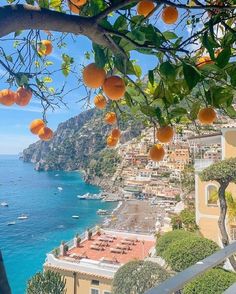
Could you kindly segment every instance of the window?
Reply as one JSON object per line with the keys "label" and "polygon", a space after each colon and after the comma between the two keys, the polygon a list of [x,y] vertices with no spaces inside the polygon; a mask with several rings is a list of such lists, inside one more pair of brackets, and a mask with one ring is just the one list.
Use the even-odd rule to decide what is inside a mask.
{"label": "window", "polygon": [[98,289],[91,289],[91,294],[100,294]]}
{"label": "window", "polygon": [[208,187],[207,185],[207,205],[210,206],[217,206],[218,196],[218,189],[217,187],[213,185],[209,185]]}
{"label": "window", "polygon": [[97,280],[92,280],[91,283],[93,285],[97,285],[98,286],[99,285],[99,281]]}

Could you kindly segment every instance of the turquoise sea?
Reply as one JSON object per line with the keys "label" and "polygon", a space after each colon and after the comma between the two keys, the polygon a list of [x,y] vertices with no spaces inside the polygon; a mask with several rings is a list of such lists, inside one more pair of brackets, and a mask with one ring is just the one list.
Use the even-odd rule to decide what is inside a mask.
{"label": "turquoise sea", "polygon": [[[79,200],[76,196],[88,193],[98,193],[100,188],[86,184],[78,172],[38,172],[33,169],[33,165],[28,163],[24,163],[15,156],[0,156],[0,203],[4,201],[8,202],[9,207],[0,207],[0,247],[3,253],[6,268],[13,294],[25,294],[27,280],[34,274],[41,269],[45,259],[46,253],[59,245],[62,240],[69,240],[77,233],[83,232],[87,227],[91,227],[103,220],[96,213],[97,209],[113,209],[116,204],[112,203],[105,203],[98,200]],[[20,221],[16,218],[22,214],[27,214],[29,219]],[[16,224],[8,227],[7,222],[16,221]],[[79,215],[80,219],[73,219],[71,215]],[[58,191],[58,187],[62,187],[62,191]]]}

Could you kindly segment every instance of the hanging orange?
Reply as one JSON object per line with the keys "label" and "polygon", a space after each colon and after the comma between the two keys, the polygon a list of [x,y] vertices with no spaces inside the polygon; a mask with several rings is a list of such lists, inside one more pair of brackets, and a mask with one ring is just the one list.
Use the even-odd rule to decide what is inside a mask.
{"label": "hanging orange", "polygon": [[126,90],[126,87],[124,82],[123,79],[118,76],[109,76],[105,81],[103,85],[103,90],[106,95],[109,99],[114,100],[116,101],[121,99],[124,95]]}
{"label": "hanging orange", "polygon": [[86,4],[87,2],[87,0],[69,0],[71,3],[77,6],[82,6]]}
{"label": "hanging orange", "polygon": [[53,135],[53,131],[49,128],[45,126],[46,127],[41,128],[38,133],[39,138],[44,141],[48,141],[52,139]]}
{"label": "hanging orange", "polygon": [[164,23],[169,24],[174,24],[178,19],[179,14],[177,8],[172,6],[166,6],[163,10],[162,15],[162,19]]}
{"label": "hanging orange", "polygon": [[0,91],[0,103],[6,106],[11,106],[15,103],[16,99],[16,93],[9,89],[4,89]]}
{"label": "hanging orange", "polygon": [[154,161],[159,161],[163,160],[164,156],[165,156],[165,152],[164,149],[161,144],[156,144],[154,145],[150,148],[149,153],[150,158]]}
{"label": "hanging orange", "polygon": [[34,134],[38,134],[39,132],[45,125],[44,121],[41,119],[36,119],[32,121],[30,125],[30,131]]}
{"label": "hanging orange", "polygon": [[17,105],[21,106],[25,106],[28,105],[32,97],[32,93],[30,89],[27,89],[23,87],[22,87],[18,88],[18,89],[16,93],[16,101],[15,101]]}
{"label": "hanging orange", "polygon": [[104,82],[106,77],[106,73],[104,69],[102,68],[97,67],[95,63],[91,63],[84,68],[83,73],[83,81],[85,85],[91,88],[98,88],[102,86]]}
{"label": "hanging orange", "polygon": [[105,108],[107,104],[106,98],[102,95],[101,94],[97,95],[94,99],[94,103],[96,107],[97,108],[101,110]]}
{"label": "hanging orange", "polygon": [[161,142],[163,143],[167,143],[171,141],[172,140],[174,135],[174,131],[172,127],[170,126],[165,126],[161,127],[157,130],[156,135],[157,139]]}
{"label": "hanging orange", "polygon": [[111,124],[111,125],[116,123],[117,119],[115,112],[108,112],[107,114],[106,112],[105,118],[106,119],[104,119],[107,124]]}
{"label": "hanging orange", "polygon": [[140,1],[137,6],[137,14],[139,15],[143,15],[145,17],[148,15],[154,10],[155,6],[153,2],[154,1],[146,0],[142,0],[144,1]]}
{"label": "hanging orange", "polygon": [[71,12],[73,12],[75,14],[79,14],[80,12],[80,8],[76,5],[73,4],[72,1],[68,0],[68,6]]}
{"label": "hanging orange", "polygon": [[117,128],[113,129],[111,132],[111,136],[118,139],[121,137],[121,131]]}
{"label": "hanging orange", "polygon": [[216,112],[212,107],[207,107],[202,109],[201,109],[198,114],[198,117],[199,121],[203,124],[207,124],[205,125],[211,124],[215,121],[217,117]]}
{"label": "hanging orange", "polygon": [[41,55],[46,55],[44,56],[51,54],[53,49],[53,48],[52,44],[50,40],[42,40],[39,44],[38,53]]}
{"label": "hanging orange", "polygon": [[118,141],[118,139],[110,135],[110,136],[107,137],[107,146],[110,147],[115,147],[117,145]]}

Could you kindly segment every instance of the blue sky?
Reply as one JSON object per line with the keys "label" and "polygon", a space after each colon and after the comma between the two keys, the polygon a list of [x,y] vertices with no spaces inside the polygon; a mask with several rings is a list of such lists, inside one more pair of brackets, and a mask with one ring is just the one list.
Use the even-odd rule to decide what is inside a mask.
{"label": "blue sky", "polygon": [[[33,119],[40,118],[42,117],[42,109],[39,101],[34,98],[28,106],[23,108],[17,106],[7,107],[0,105],[0,154],[18,154],[31,143],[37,141],[37,138],[29,132],[28,126]],[[85,60],[84,53],[91,50],[91,41],[84,37],[81,36],[76,38],[76,43],[69,36],[67,39],[67,47],[60,50],[55,46],[52,54],[48,59],[54,62],[53,68],[59,68],[61,63],[61,54],[66,53],[75,58],[76,62],[80,64],[88,61]],[[63,106],[54,112],[49,112],[47,116],[48,122],[48,126],[55,130],[60,122],[62,122],[78,114],[83,110],[82,105],[75,102],[84,97],[84,90],[81,88],[69,94],[66,98],[66,102],[68,103],[69,109]],[[153,69],[157,65],[157,60],[154,56],[138,54],[133,51],[132,56],[142,68],[143,74],[146,74],[149,69]],[[67,89],[76,87],[76,80],[69,75],[67,79],[61,73],[57,73],[53,78],[52,86],[55,88],[60,88],[66,80]],[[12,52],[12,42],[1,41],[0,45],[7,51]],[[157,22],[158,28],[164,31],[173,29],[173,26],[166,26],[161,20]],[[0,78],[0,88],[1,89],[8,87],[4,80]],[[182,27],[182,28],[177,29],[182,31],[187,29]],[[0,66],[0,77],[3,70]]]}

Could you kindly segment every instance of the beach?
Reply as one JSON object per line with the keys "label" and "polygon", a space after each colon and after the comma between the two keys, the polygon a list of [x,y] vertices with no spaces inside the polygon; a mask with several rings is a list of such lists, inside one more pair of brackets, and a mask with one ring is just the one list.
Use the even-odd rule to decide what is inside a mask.
{"label": "beach", "polygon": [[154,233],[156,230],[156,224],[157,220],[162,223],[166,214],[163,208],[161,208],[156,205],[151,205],[150,201],[144,200],[134,200],[130,201],[124,201],[114,210],[109,222],[104,222],[103,227],[111,229],[128,231],[148,233]]}

